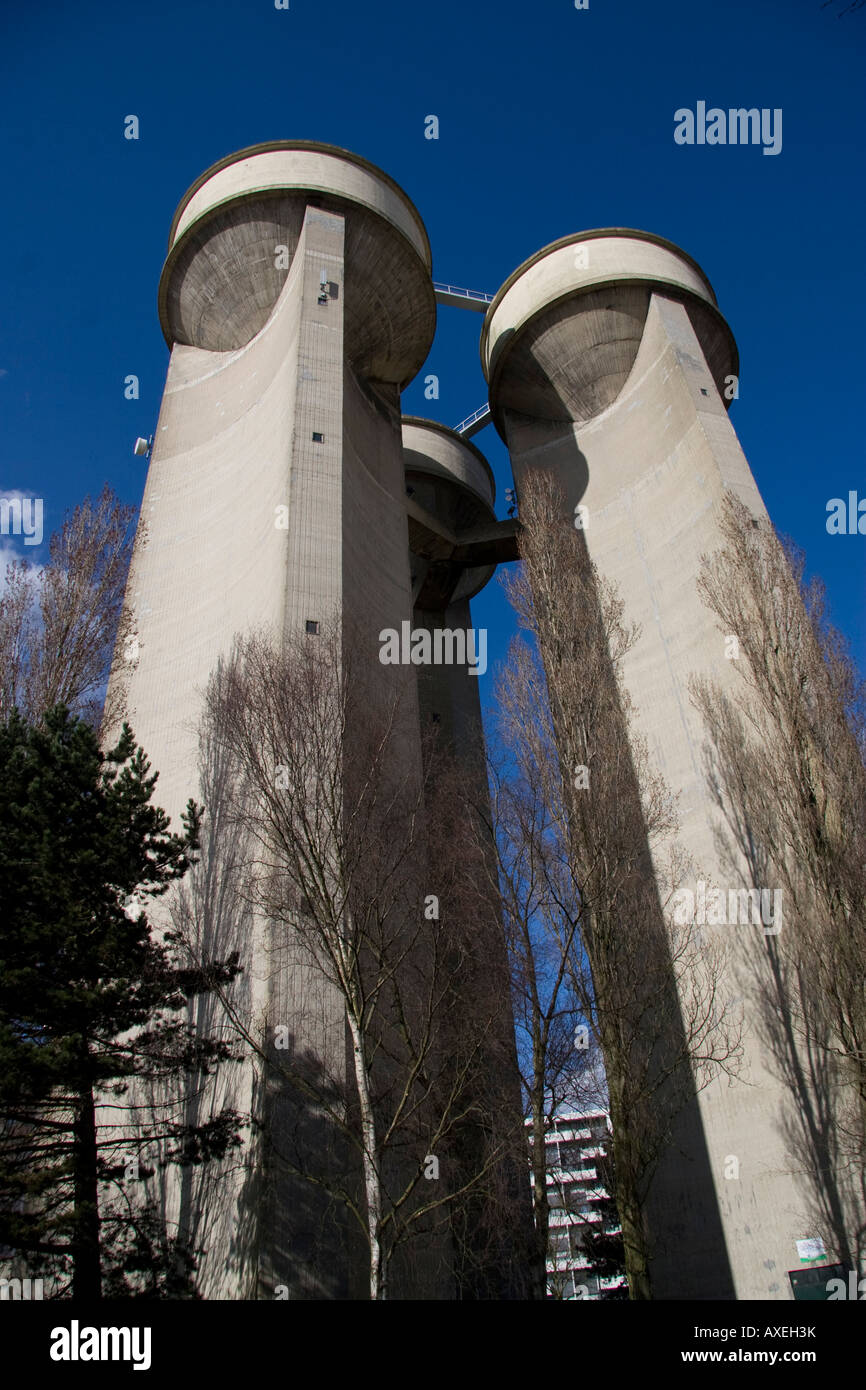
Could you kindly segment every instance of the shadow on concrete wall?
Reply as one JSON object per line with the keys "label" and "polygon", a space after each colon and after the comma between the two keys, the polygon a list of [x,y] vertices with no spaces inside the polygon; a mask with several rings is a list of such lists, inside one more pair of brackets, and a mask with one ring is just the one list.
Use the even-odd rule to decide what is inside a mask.
{"label": "shadow on concrete wall", "polygon": [[[653,1299],[733,1300],[736,1296],[695,1082],[688,1060],[688,1041],[671,959],[668,934],[659,894],[631,750],[622,774],[623,815],[628,818],[642,865],[642,882],[635,887],[636,899],[642,903],[641,950],[646,951],[646,989],[658,991],[655,1002],[648,994],[637,1005],[647,1019],[646,1032],[636,1026],[637,1066],[660,1078],[669,1070],[670,1078],[655,1089],[652,1115],[644,1113],[638,1123],[653,1126],[663,1154],[646,1174],[644,1195]],[[521,479],[534,469],[552,474],[563,494],[565,515],[573,522],[576,507],[587,490],[589,465],[578,444],[564,403],[561,419],[544,421],[506,411],[506,427],[519,500]],[[619,715],[619,743],[630,750],[627,723],[621,709],[612,666],[608,663],[606,674]],[[623,971],[635,978],[634,939],[622,922]],[[611,1096],[613,1130],[628,1131],[635,1121]],[[584,530],[574,529],[581,564],[588,568],[590,561]],[[656,1032],[649,1020],[665,1020]],[[592,964],[591,942],[587,951]]]}

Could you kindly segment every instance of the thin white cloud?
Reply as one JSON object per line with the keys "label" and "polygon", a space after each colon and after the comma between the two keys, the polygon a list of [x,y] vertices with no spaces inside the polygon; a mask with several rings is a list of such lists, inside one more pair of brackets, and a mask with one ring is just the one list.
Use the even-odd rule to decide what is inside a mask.
{"label": "thin white cloud", "polygon": [[14,547],[3,541],[0,541],[0,598],[2,598],[6,590],[6,573],[7,565],[18,559],[22,558]]}
{"label": "thin white cloud", "polygon": [[[29,563],[31,574],[36,578],[45,566],[38,564],[34,564],[32,560],[32,549],[17,545],[11,542],[9,538],[0,535],[0,598],[2,598],[6,590],[6,574],[7,566],[17,561],[24,560]],[[0,493],[0,496],[9,496],[15,494]]]}

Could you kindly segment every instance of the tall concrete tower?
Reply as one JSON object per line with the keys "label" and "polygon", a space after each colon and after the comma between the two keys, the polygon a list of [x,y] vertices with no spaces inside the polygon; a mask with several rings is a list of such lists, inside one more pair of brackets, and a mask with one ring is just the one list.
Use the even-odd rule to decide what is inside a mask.
{"label": "tall concrete tower", "polygon": [[128,594],[136,616],[137,655],[127,684],[135,730],[160,769],[160,795],[172,815],[184,804],[195,768],[195,745],[187,726],[204,684],[233,634],[261,624],[301,631],[336,610],[375,644],[379,629],[411,615],[411,590],[406,543],[399,390],[419,371],[436,330],[429,243],[417,210],[387,176],[360,158],[325,145],[284,142],[253,147],[219,162],[194,182],[175,214],[159,290],[160,317],[171,355],[142,507],[147,536],[136,548]]}
{"label": "tall concrete tower", "polygon": [[[478,676],[484,665],[452,660],[454,641],[473,629],[470,601],[493,576],[497,563],[515,558],[515,523],[494,518],[495,482],[487,461],[471,442],[437,422],[404,416],[403,435],[414,632],[438,633],[446,641],[444,661],[417,667],[420,726],[435,726],[440,742],[454,754],[471,787],[474,803],[485,804],[487,781]],[[519,1115],[521,1098],[516,1062],[514,1025],[510,1007],[510,980],[497,897],[488,910],[464,912],[467,966],[458,1010],[468,1016],[478,1012],[479,1000],[493,996],[501,1001],[482,1052],[481,1075],[489,1113],[505,1123],[501,1139],[508,1143],[509,1117]],[[465,1283],[464,1297],[495,1299],[525,1298],[530,1284],[531,1217],[524,1162],[520,1154],[502,1165],[502,1179],[513,1204],[513,1225],[497,1210],[471,1198],[457,1248],[487,1249],[488,1256]],[[483,1165],[484,1133],[469,1122],[453,1166],[458,1187]],[[472,642],[475,655],[487,658],[486,630]],[[491,856],[487,874],[495,880],[495,862]]]}
{"label": "tall concrete tower", "polygon": [[[159,289],[159,316],[172,354],[153,446],[128,590],[136,632],[127,646],[126,715],[159,774],[158,799],[175,820],[200,783],[196,726],[207,681],[237,634],[265,627],[278,634],[311,634],[334,616],[384,681],[378,633],[410,624],[419,595],[426,614],[438,608],[466,620],[466,599],[490,574],[463,533],[491,518],[492,480],[479,452],[416,421],[404,454],[399,393],[420,369],[432,343],[436,314],[428,237],[415,207],[390,178],[364,160],[335,147],[307,142],[277,142],[248,148],[215,164],[192,185],[176,211]],[[324,1217],[309,1189],[260,1165],[256,1172],[235,1170],[208,1191],[174,1193],[171,1210],[192,1239],[208,1232],[202,1289],[208,1297],[268,1297],[281,1284],[295,1297],[351,1297],[360,1285],[342,1236],[315,1245]],[[264,923],[237,924],[241,908],[232,901],[222,906],[224,933],[211,921],[206,931],[242,949],[250,1018],[263,1011],[293,1026],[297,1048],[345,1067],[346,1039],[342,1000],[296,962],[275,964]],[[466,756],[481,757],[476,682],[450,668],[435,699]],[[437,1273],[425,1282],[423,1273],[397,1296],[449,1296]],[[241,1110],[256,1110],[255,1080],[248,1071],[231,1099]],[[407,742],[409,759],[421,759],[418,704]],[[427,551],[463,545],[440,571]],[[406,467],[424,494],[426,509],[407,498]],[[411,560],[406,506],[412,511],[417,555]],[[207,908],[217,914],[219,891]]]}
{"label": "tall concrete tower", "polygon": [[[470,599],[489,581],[499,561],[513,558],[514,522],[497,522],[493,509],[495,486],[492,471],[480,451],[469,441],[436,422],[404,416],[403,435],[415,628],[467,631],[471,628]],[[419,668],[419,689],[422,718],[434,719],[465,760],[477,759],[483,748],[478,680],[467,664],[453,662]]]}
{"label": "tall concrete tower", "polygon": [[[623,674],[655,767],[680,796],[681,842],[709,881],[726,883],[713,835],[716,814],[701,767],[705,728],[687,693],[689,678],[698,674],[731,687],[735,678],[715,621],[695,590],[702,554],[720,548],[719,509],[726,492],[734,492],[754,516],[765,516],[763,503],[726,412],[738,367],[736,346],[706,276],[690,257],[659,236],[617,228],[580,233],[555,242],[518,267],[496,295],[484,320],[481,349],[494,421],[510,452],[518,489],[532,469],[552,471],[563,489],[570,517],[579,502],[587,509],[583,539],[601,575],[617,582],[627,621],[641,623],[642,637],[624,660]],[[730,928],[740,979],[726,982],[732,994],[746,996],[745,1067],[738,1082],[719,1079],[699,1096],[690,1116],[682,1117],[675,1152],[656,1176],[651,1214],[653,1296],[664,1298],[790,1299],[787,1271],[798,1265],[797,1239],[813,1233],[804,1228],[805,1194],[797,1185],[782,1137],[787,1098],[762,1052],[742,973],[750,970],[742,933],[753,928]]]}

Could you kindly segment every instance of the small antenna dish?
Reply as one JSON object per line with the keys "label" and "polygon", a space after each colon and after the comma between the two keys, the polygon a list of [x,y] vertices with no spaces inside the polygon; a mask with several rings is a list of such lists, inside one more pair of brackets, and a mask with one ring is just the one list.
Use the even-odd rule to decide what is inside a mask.
{"label": "small antenna dish", "polygon": [[151,449],[153,436],[148,439],[137,437],[134,447],[134,455],[148,457]]}

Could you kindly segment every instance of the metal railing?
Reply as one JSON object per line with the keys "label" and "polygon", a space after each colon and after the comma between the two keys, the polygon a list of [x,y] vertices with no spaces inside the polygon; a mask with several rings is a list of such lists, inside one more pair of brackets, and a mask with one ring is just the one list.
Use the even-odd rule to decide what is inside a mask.
{"label": "metal railing", "polygon": [[463,420],[455,428],[456,433],[469,437],[478,432],[488,424],[491,418],[490,403],[486,403]]}
{"label": "metal railing", "polygon": [[459,307],[464,307],[477,311],[485,311],[493,300],[494,296],[486,293],[439,282],[434,282],[434,291],[438,302]]}

